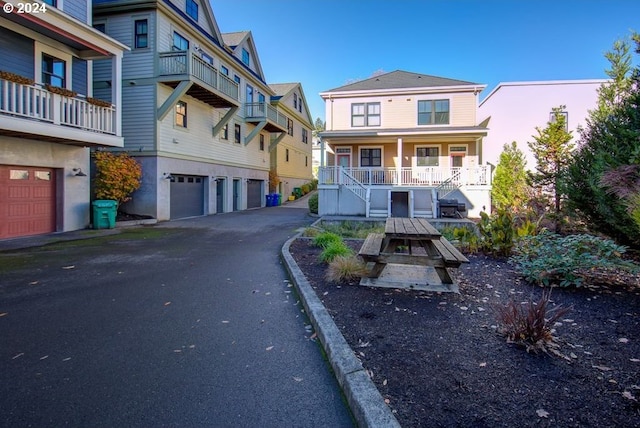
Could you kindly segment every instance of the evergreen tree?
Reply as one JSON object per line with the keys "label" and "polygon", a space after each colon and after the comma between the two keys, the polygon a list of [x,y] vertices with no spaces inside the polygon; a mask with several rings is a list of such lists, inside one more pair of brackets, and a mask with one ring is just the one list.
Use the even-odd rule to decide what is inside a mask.
{"label": "evergreen tree", "polygon": [[497,209],[502,210],[520,211],[526,202],[528,190],[526,167],[526,160],[522,151],[517,147],[517,143],[514,141],[510,144],[504,144],[493,178],[491,195],[493,204]]}
{"label": "evergreen tree", "polygon": [[552,196],[554,219],[556,232],[560,232],[560,223],[563,193],[563,180],[571,158],[571,154],[576,146],[571,142],[572,138],[571,132],[567,131],[566,117],[563,113],[565,106],[560,106],[552,109],[552,119],[547,123],[547,127],[543,129],[536,127],[537,135],[533,136],[534,141],[528,143],[536,161],[536,170],[531,176],[532,184],[543,192]]}

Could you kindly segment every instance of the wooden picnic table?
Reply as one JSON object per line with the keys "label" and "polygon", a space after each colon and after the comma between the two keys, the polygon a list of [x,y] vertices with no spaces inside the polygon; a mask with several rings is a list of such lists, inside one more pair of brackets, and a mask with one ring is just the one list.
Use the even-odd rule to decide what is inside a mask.
{"label": "wooden picnic table", "polygon": [[[443,286],[455,284],[446,268],[457,268],[462,263],[469,263],[468,259],[443,237],[439,231],[424,218],[408,218],[392,217],[386,219],[385,234],[373,233],[368,235],[358,255],[366,262],[374,264],[367,276],[372,279],[379,278],[382,272],[388,264],[398,264],[424,267],[428,266],[433,267]],[[398,253],[399,249],[404,251]]]}

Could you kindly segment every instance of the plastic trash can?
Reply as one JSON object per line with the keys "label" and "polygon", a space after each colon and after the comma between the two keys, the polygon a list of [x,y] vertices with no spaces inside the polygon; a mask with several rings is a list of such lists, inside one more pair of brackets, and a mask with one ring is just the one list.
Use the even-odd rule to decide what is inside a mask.
{"label": "plastic trash can", "polygon": [[271,194],[267,194],[266,197],[266,207],[272,207],[273,205],[273,195]]}
{"label": "plastic trash can", "polygon": [[113,200],[96,200],[92,202],[93,214],[93,229],[115,229],[117,209],[117,201]]}
{"label": "plastic trash can", "polygon": [[302,191],[303,190],[299,187],[295,187],[293,190],[293,194],[295,195],[296,199],[301,198],[303,196]]}
{"label": "plastic trash can", "polygon": [[281,204],[281,194],[274,194],[274,206],[280,206]]}

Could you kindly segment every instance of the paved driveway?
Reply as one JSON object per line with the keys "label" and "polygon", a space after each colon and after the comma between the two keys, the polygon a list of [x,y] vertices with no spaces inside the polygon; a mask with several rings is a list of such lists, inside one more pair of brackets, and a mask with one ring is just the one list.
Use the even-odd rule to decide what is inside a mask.
{"label": "paved driveway", "polygon": [[0,254],[0,426],[89,426],[334,427],[354,425],[337,383],[324,359],[293,287],[289,283],[278,254],[285,240],[313,221],[305,209],[281,206],[165,223],[110,236]]}

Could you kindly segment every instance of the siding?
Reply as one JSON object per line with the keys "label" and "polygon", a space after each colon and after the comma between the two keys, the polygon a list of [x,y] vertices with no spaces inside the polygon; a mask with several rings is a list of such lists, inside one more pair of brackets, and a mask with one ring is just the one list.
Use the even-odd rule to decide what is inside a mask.
{"label": "siding", "polygon": [[35,53],[33,40],[0,26],[0,54],[2,58],[2,64],[0,67],[2,70],[18,74],[25,77],[35,79],[34,72],[34,61]]}
{"label": "siding", "polygon": [[[107,34],[124,44],[131,47],[131,51],[125,51],[123,58],[123,66],[122,70],[123,80],[128,79],[136,79],[146,77],[153,77],[155,74],[155,54],[153,48],[156,42],[156,36],[155,13],[140,13],[142,14],[110,16],[106,20],[106,28]],[[148,23],[148,44],[149,48],[141,49],[134,49],[134,22],[140,19],[147,19]],[[111,66],[101,64],[99,70],[95,70],[99,75],[94,76],[94,80],[110,80],[111,76]],[[165,51],[171,49],[160,49]]]}
{"label": "siding", "polygon": [[149,85],[124,86],[122,92],[122,99],[123,103],[122,114],[123,134],[125,137],[125,148],[132,151],[136,151],[143,150],[147,151],[156,149],[155,140],[156,133],[155,130],[156,119],[155,98],[155,84]]}
{"label": "siding", "polygon": [[86,24],[90,23],[87,17],[87,1],[91,0],[64,0],[63,7],[64,12],[69,15]]}
{"label": "siding", "polygon": [[87,77],[88,79],[87,70],[87,63],[86,61],[76,57],[73,57],[72,62],[72,89],[79,94],[84,95],[91,96],[91,94],[88,94],[87,87]]}

